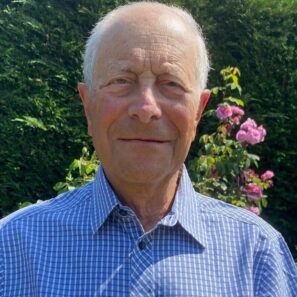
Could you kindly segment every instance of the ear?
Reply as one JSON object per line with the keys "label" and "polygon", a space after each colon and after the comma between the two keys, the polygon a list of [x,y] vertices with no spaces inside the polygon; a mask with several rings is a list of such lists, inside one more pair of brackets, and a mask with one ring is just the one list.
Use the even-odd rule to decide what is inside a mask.
{"label": "ear", "polygon": [[79,83],[77,87],[79,94],[83,104],[85,116],[86,116],[88,128],[88,135],[91,136],[92,136],[92,124],[90,111],[91,109],[90,104],[91,106],[91,100],[88,87],[87,84],[83,83]]}
{"label": "ear", "polygon": [[207,89],[203,91],[200,97],[199,104],[196,116],[196,126],[197,126],[201,118],[203,112],[209,100],[211,93],[211,91]]}

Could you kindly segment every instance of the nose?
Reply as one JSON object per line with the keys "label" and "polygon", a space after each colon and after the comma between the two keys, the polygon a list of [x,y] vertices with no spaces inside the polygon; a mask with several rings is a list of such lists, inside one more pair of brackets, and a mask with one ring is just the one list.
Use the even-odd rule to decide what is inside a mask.
{"label": "nose", "polygon": [[134,100],[129,107],[128,112],[129,116],[132,118],[136,119],[145,124],[149,123],[153,120],[157,120],[161,117],[162,113],[161,109],[157,101],[157,97],[152,88],[150,87],[143,87],[138,93]]}

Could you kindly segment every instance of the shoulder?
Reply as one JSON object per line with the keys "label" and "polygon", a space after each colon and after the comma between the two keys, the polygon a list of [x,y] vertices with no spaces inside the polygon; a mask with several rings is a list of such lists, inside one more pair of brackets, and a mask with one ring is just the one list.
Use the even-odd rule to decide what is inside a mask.
{"label": "shoulder", "polygon": [[277,240],[281,236],[280,233],[264,220],[250,211],[230,204],[225,202],[196,193],[196,203],[198,203],[201,214],[205,221],[208,222],[209,220],[217,222],[218,224],[231,226],[235,227],[236,226],[240,227],[240,229],[249,233],[254,233],[254,235],[261,236],[268,238]]}
{"label": "shoulder", "polygon": [[59,195],[51,199],[38,203],[29,206],[14,212],[0,220],[0,234],[7,228],[11,227],[14,228],[14,225],[18,225],[25,221],[30,220],[53,217],[61,214],[66,215],[72,213],[75,208],[76,210],[81,207],[89,200],[92,182],[91,182],[81,187],[76,189]]}

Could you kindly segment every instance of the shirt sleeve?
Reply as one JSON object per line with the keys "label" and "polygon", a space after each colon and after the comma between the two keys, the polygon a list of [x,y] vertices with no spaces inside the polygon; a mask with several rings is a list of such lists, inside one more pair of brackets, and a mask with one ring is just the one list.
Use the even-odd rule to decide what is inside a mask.
{"label": "shirt sleeve", "polygon": [[254,266],[253,270],[254,278],[254,297],[297,297],[297,272],[295,263],[286,243],[282,236],[278,233],[273,239],[262,237],[258,244],[254,254]]}
{"label": "shirt sleeve", "polygon": [[[4,257],[2,247],[0,244],[0,297],[4,296],[4,262],[3,264],[4,260]],[[0,237],[1,239],[1,235],[0,233]],[[1,233],[1,229],[0,231]]]}

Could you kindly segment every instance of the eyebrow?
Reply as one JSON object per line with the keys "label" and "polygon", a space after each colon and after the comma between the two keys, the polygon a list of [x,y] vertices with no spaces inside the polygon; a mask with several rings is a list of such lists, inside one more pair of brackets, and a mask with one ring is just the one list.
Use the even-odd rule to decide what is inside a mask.
{"label": "eyebrow", "polygon": [[[174,75],[179,76],[180,74],[185,75],[185,73],[183,69],[167,62],[160,64],[157,65],[157,70],[155,69],[151,69],[153,73],[157,75],[161,73],[161,74]],[[131,61],[119,60],[117,62],[111,61],[107,63],[107,66],[109,70],[113,70],[134,73],[141,72],[136,69],[135,64],[131,63]]]}
{"label": "eyebrow", "polygon": [[126,72],[133,72],[132,70],[129,62],[124,60],[118,60],[117,62],[111,61],[107,62],[107,66],[109,70],[118,70]]}

